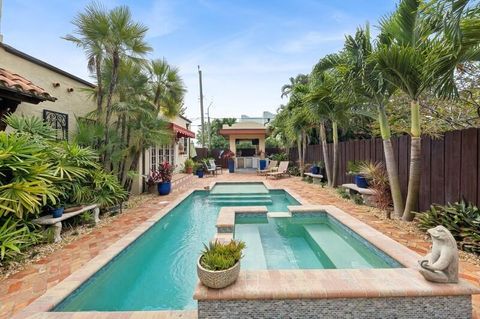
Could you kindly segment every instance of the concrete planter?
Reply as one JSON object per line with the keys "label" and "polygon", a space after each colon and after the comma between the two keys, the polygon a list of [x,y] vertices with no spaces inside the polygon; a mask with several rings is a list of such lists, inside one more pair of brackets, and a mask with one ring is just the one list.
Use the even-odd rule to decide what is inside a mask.
{"label": "concrete planter", "polygon": [[237,279],[239,275],[240,269],[240,260],[235,265],[228,269],[219,271],[214,271],[208,270],[202,267],[200,262],[201,256],[200,256],[197,262],[197,273],[200,280],[204,285],[210,288],[219,289],[224,288],[234,283]]}

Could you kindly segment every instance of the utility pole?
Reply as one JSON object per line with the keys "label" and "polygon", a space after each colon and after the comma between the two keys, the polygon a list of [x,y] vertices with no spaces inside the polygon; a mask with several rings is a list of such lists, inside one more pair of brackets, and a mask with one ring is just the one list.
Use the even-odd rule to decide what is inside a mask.
{"label": "utility pole", "polygon": [[211,130],[210,113],[210,107],[212,106],[213,102],[213,101],[208,105],[207,109],[207,113],[208,129],[208,140],[209,150],[210,152],[212,147],[211,138],[212,133]]}
{"label": "utility pole", "polygon": [[0,43],[4,42],[3,41],[3,35],[1,31],[2,14],[2,12],[3,2],[4,1],[0,0]]}
{"label": "utility pole", "polygon": [[202,148],[205,148],[205,135],[204,120],[204,116],[203,97],[202,78],[202,72],[199,65],[198,66],[199,79],[200,97],[200,104],[201,118],[201,122],[202,142]]}

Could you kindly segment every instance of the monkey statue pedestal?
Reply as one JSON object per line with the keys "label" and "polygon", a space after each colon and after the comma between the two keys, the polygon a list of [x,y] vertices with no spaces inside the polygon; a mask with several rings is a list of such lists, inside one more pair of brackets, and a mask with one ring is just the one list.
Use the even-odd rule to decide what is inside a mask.
{"label": "monkey statue pedestal", "polygon": [[427,281],[442,283],[458,283],[458,264],[459,262],[457,245],[455,240],[450,231],[443,226],[438,226],[430,229],[428,231],[432,239],[432,251],[428,254],[418,261],[420,266],[420,272]]}

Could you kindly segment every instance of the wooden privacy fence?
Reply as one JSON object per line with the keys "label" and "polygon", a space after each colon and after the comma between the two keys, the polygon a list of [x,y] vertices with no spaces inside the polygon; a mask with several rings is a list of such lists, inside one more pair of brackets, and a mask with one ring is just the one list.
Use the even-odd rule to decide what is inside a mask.
{"label": "wooden privacy fence", "polygon": [[[421,211],[428,209],[432,203],[443,204],[458,201],[463,198],[474,203],[478,206],[480,202],[480,129],[472,128],[468,129],[448,132],[439,138],[422,137],[422,167],[420,193],[420,197],[417,209]],[[339,143],[338,184],[349,183],[354,179],[346,174],[347,161],[379,161],[384,162],[383,143],[382,139],[376,138],[367,140],[352,140]],[[410,157],[410,136],[393,137],[392,142],[397,162],[400,179],[400,184],[403,197],[406,198],[407,191]],[[323,161],[323,156],[321,145],[308,145],[306,155],[306,163],[311,163],[315,161]],[[292,148],[289,154],[292,161],[298,161],[298,149]],[[330,160],[333,161],[333,144],[328,144]]]}
{"label": "wooden privacy fence", "polygon": [[[227,160],[222,158],[220,158],[220,153],[224,150],[222,149],[212,149],[209,153],[208,148],[196,148],[196,151],[197,155],[196,159],[202,159],[210,157],[214,158],[216,163],[224,168],[228,168]],[[279,153],[283,152],[278,148],[267,148],[265,149],[266,153],[266,156],[269,156],[273,154]],[[252,156],[254,155],[256,150],[253,148],[246,148],[248,149],[243,149],[241,150],[244,156]]]}

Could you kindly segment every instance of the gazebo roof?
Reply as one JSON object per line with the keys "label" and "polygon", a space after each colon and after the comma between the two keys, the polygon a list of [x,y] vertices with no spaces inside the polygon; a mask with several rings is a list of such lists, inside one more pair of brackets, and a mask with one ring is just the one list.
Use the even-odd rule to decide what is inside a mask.
{"label": "gazebo roof", "polygon": [[235,123],[230,126],[228,124],[224,124],[220,132],[221,135],[258,135],[267,134],[267,128],[262,124],[257,122],[251,121],[244,121]]}

